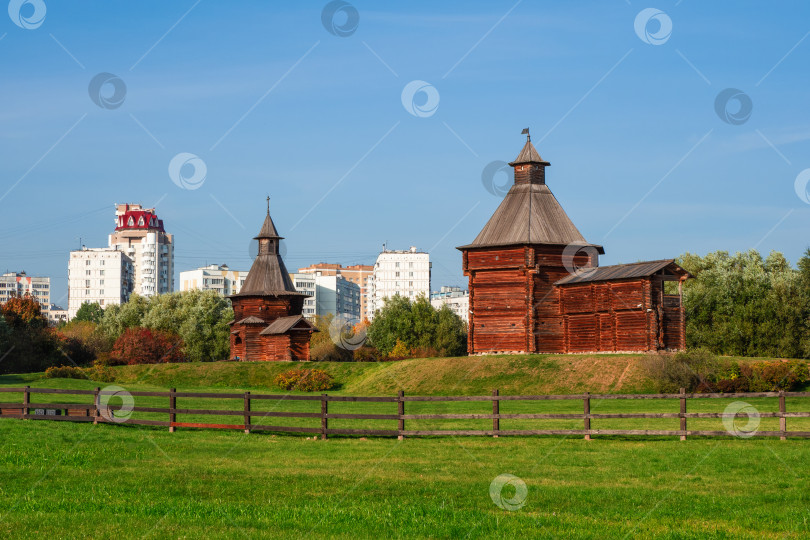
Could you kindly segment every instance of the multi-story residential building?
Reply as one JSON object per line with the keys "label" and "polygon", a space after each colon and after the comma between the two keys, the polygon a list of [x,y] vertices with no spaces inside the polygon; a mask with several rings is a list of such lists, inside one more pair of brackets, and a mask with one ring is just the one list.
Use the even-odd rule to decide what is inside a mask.
{"label": "multi-story residential building", "polygon": [[309,319],[313,319],[317,314],[317,296],[316,275],[308,273],[291,273],[290,276],[297,291],[306,294],[302,314]]}
{"label": "multi-story residential building", "polygon": [[3,274],[0,278],[0,304],[7,302],[11,297],[28,295],[35,299],[40,303],[43,314],[46,315],[50,305],[50,277],[41,277],[29,276],[23,271],[18,273],[12,272]]}
{"label": "multi-story residential building", "polygon": [[196,289],[205,290],[214,290],[223,296],[238,294],[247,277],[248,271],[243,271],[231,270],[226,264],[220,265],[213,264],[193,270],[180,272],[180,290],[184,291]]}
{"label": "multi-story residential building", "polygon": [[412,247],[408,250],[402,251],[384,249],[379,255],[375,264],[372,283],[373,292],[371,309],[369,310],[368,317],[371,321],[375,312],[383,307],[384,299],[399,295],[414,300],[419,296],[429,298],[430,288],[431,265],[428,253],[418,251],[416,247]]}
{"label": "multi-story residential building", "polygon": [[72,319],[83,303],[96,303],[103,307],[113,304],[119,304],[128,301],[133,289],[134,266],[132,259],[121,250],[113,248],[84,248],[70,252],[68,275],[68,318]]}
{"label": "multi-story residential building", "polygon": [[304,305],[303,313],[306,317],[323,316],[329,314],[338,315],[342,314],[359,321],[361,316],[361,298],[360,287],[355,283],[345,278],[341,275],[323,275],[317,273],[295,273],[290,275],[297,291],[307,294]]}
{"label": "multi-story residential building", "polygon": [[47,314],[48,321],[50,326],[55,326],[61,322],[67,322],[68,318],[68,311],[62,307],[55,304],[50,304]]}
{"label": "multi-story residential building", "polygon": [[319,263],[303,268],[299,268],[298,273],[309,273],[313,274],[318,273],[323,276],[342,276],[348,281],[357,284],[360,288],[360,312],[363,318],[368,311],[371,298],[369,294],[370,290],[370,282],[373,275],[374,267],[370,265],[365,265],[357,264],[344,267],[340,264]]}
{"label": "multi-story residential building", "polygon": [[163,221],[157,217],[154,208],[144,208],[139,204],[116,204],[115,231],[109,237],[109,247],[121,249],[132,261],[134,269],[133,291],[141,296],[147,297],[174,291],[174,250],[173,235],[165,232]]}
{"label": "multi-story residential building", "polygon": [[439,292],[432,292],[430,296],[431,305],[437,309],[441,309],[442,306],[446,305],[467,324],[469,317],[469,291],[464,290],[460,287],[456,287],[442,286]]}

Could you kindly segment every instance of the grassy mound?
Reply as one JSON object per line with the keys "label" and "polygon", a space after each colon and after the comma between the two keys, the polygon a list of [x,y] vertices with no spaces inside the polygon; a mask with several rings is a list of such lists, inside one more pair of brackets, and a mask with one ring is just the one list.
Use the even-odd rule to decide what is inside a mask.
{"label": "grassy mound", "polygon": [[[202,388],[275,389],[274,380],[278,374],[293,367],[322,369],[331,375],[339,385],[337,389],[340,393],[360,395],[391,395],[402,389],[408,394],[439,395],[488,395],[495,387],[505,394],[535,394],[593,392],[646,392],[651,388],[642,368],[643,355],[623,355],[512,355],[413,359],[396,362],[377,363],[297,362],[224,362],[121,366],[113,369],[116,384],[164,388],[175,387],[181,389]],[[30,375],[0,377],[0,384],[14,385],[51,382],[56,380],[37,380],[39,375]]]}

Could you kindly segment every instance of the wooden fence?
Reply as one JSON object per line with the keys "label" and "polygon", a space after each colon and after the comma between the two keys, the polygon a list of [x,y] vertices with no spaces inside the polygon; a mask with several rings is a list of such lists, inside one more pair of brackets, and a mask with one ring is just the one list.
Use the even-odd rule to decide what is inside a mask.
{"label": "wooden fence", "polygon": [[[117,391],[32,388],[27,386],[22,388],[0,388],[0,393],[23,393],[22,403],[0,402],[0,417],[7,418],[115,423],[168,427],[172,433],[178,428],[209,428],[280,432],[313,433],[325,439],[330,435],[388,436],[401,438],[416,436],[514,436],[547,435],[582,436],[588,441],[593,435],[641,435],[679,436],[682,441],[688,436],[740,436],[728,430],[688,430],[688,419],[707,418],[729,418],[747,416],[746,411],[726,412],[687,412],[687,400],[724,399],[778,398],[779,412],[756,412],[758,418],[779,418],[779,431],[755,431],[741,436],[810,438],[810,431],[787,431],[787,418],[810,418],[810,412],[786,412],[785,397],[810,397],[810,392],[721,393],[705,394],[686,393],[683,388],[678,394],[591,394],[507,396],[494,390],[490,396],[407,396],[401,391],[395,396],[388,397],[319,395],[286,395],[239,393],[179,392],[173,389],[168,392],[125,392],[134,399],[138,397],[167,398],[169,407],[103,405],[101,397],[115,395]],[[664,399],[680,400],[679,412],[651,413],[591,413],[591,403],[595,400],[659,400]],[[545,401],[549,400],[578,400],[582,402],[582,413],[500,413],[500,403],[506,401]],[[407,402],[492,402],[492,413],[424,414],[406,414]],[[675,419],[680,420],[680,430],[632,429],[596,429],[591,423],[597,419]],[[492,420],[492,429],[405,429],[408,420]],[[582,429],[502,429],[500,420],[551,420],[581,420]],[[391,414],[354,414],[329,412],[329,402],[360,402],[391,403]],[[260,400],[320,402],[320,412],[265,411],[251,410],[251,404]],[[177,398],[241,399],[244,406],[239,410],[178,408]],[[397,429],[353,429],[328,427],[330,419],[377,420],[397,421]],[[32,394],[77,395],[92,397],[92,403],[35,403],[31,401]],[[241,424],[179,422],[176,415],[242,416]],[[301,418],[320,419],[320,427],[287,426],[264,423],[274,418]],[[114,413],[123,409],[133,412],[160,413],[169,415],[167,421],[115,417]]]}

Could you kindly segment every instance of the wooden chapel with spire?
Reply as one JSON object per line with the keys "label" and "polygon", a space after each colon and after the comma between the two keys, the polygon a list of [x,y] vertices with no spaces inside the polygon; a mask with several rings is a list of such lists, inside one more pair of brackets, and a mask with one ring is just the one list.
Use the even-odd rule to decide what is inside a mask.
{"label": "wooden chapel with spire", "polygon": [[[545,170],[550,164],[541,157],[532,143],[527,127],[523,132],[528,138],[517,158],[509,164],[514,170],[514,183],[492,216],[472,243],[458,248],[463,255],[463,271],[469,280],[468,353],[500,353],[635,351],[685,348],[685,324],[680,284],[691,276],[671,259],[600,267],[598,257],[605,253],[601,245],[588,243],[563,209],[546,184]],[[664,293],[664,281],[678,281],[678,295]]]}
{"label": "wooden chapel with spire", "polygon": [[258,242],[258,253],[239,293],[229,296],[234,310],[234,319],[231,323],[230,344],[230,359],[240,361],[265,361],[310,360],[310,336],[317,329],[302,316],[305,294],[296,291],[279,251],[279,242],[283,239],[279,235],[270,214],[268,196],[267,201],[267,214],[258,235],[254,237]]}

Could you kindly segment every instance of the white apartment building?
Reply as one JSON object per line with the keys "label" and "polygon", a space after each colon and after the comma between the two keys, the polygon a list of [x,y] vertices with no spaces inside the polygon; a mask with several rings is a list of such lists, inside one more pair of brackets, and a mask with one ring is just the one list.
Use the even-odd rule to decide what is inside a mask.
{"label": "white apartment building", "polygon": [[220,265],[213,264],[192,270],[180,272],[179,276],[180,284],[180,290],[185,291],[197,289],[202,290],[214,290],[223,296],[238,294],[248,274],[248,271],[243,271],[231,270],[226,264]]}
{"label": "white apartment building", "polygon": [[50,326],[55,326],[61,322],[68,322],[68,314],[67,310],[62,307],[55,304],[50,304],[47,314],[48,321]]}
{"label": "white apartment building", "polygon": [[415,246],[406,251],[400,251],[384,249],[379,255],[374,266],[374,272],[371,286],[373,291],[372,306],[367,319],[372,320],[375,312],[383,307],[385,298],[389,298],[398,295],[414,300],[421,295],[429,299],[430,291],[431,265],[428,253],[418,251]]}
{"label": "white apartment building", "polygon": [[316,291],[317,291],[315,274],[305,273],[291,273],[290,276],[297,291],[307,295],[305,299],[302,313],[306,318],[313,319],[317,314],[317,302]]}
{"label": "white apartment building", "polygon": [[469,291],[458,287],[454,287],[442,286],[439,292],[435,292],[431,293],[430,298],[431,305],[437,310],[446,305],[467,324],[469,317]]}
{"label": "white apartment building", "polygon": [[296,290],[307,294],[304,305],[303,314],[307,317],[323,316],[329,314],[337,315],[342,314],[359,321],[361,316],[361,290],[359,285],[339,275],[321,275],[317,273],[294,273],[290,274]]}
{"label": "white apartment building", "polygon": [[7,302],[11,297],[29,295],[40,303],[43,315],[46,315],[50,307],[50,277],[42,277],[28,276],[24,271],[18,273],[14,272],[6,273],[0,276],[0,304]]}
{"label": "white apartment building", "polygon": [[103,307],[113,304],[120,304],[128,301],[133,288],[134,265],[131,259],[123,251],[112,248],[84,248],[70,252],[68,275],[68,319],[72,319],[83,303],[96,303]]}
{"label": "white apartment building", "polygon": [[163,220],[158,219],[154,208],[145,208],[138,204],[116,204],[115,231],[109,237],[109,247],[121,250],[131,259],[134,267],[133,291],[144,298],[174,291],[174,250],[173,235],[166,233],[164,229]]}

